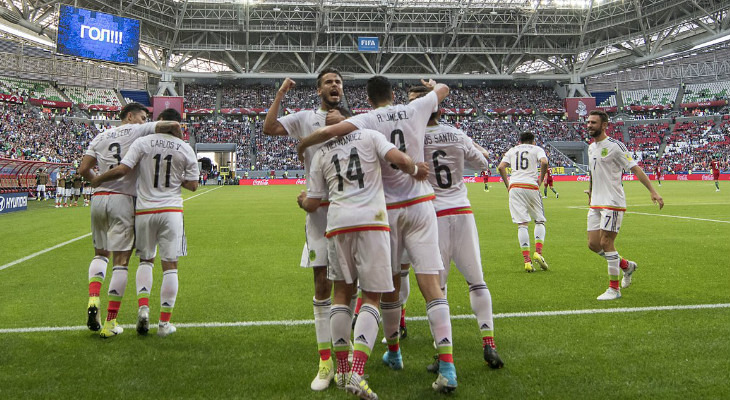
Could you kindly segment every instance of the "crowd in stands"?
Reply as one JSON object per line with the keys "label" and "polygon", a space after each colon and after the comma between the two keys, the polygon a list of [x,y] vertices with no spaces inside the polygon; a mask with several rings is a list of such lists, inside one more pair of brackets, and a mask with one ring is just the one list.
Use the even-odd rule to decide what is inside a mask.
{"label": "crowd in stands", "polygon": [[519,89],[528,104],[541,109],[563,109],[563,100],[557,96],[553,88],[541,87],[524,87]]}
{"label": "crowd in stands", "polygon": [[216,104],[216,86],[207,85],[187,84],[185,85],[184,102],[184,107],[192,109],[210,108],[214,108]]}
{"label": "crowd in stands", "polygon": [[220,108],[269,108],[276,94],[276,89],[270,85],[237,85],[227,84],[221,87],[221,91]]}

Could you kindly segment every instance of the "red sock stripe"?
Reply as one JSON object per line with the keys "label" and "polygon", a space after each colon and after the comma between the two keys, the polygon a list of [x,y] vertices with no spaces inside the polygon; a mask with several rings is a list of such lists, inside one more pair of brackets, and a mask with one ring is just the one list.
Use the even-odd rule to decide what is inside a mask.
{"label": "red sock stripe", "polygon": [[145,298],[139,298],[138,301],[138,307],[144,306],[148,306],[149,308],[149,298],[143,297]]}
{"label": "red sock stripe", "polygon": [[340,373],[349,373],[350,371],[350,367],[348,359],[349,351],[340,351],[342,352],[337,352],[335,353],[337,362],[337,372]]}
{"label": "red sock stripe", "polygon": [[439,354],[439,361],[449,362],[450,363],[454,363],[453,356],[453,354]]}
{"label": "red sock stripe", "polygon": [[356,303],[355,309],[354,312],[355,314],[359,314],[361,308],[363,304],[363,300],[362,297],[358,297]]}
{"label": "red sock stripe", "polygon": [[89,296],[92,297],[99,297],[102,284],[101,282],[90,282],[89,285]]}
{"label": "red sock stripe", "polygon": [[359,375],[364,375],[364,367],[368,359],[368,355],[362,351],[356,350],[353,353],[353,362],[351,372],[355,373]]}
{"label": "red sock stripe", "polygon": [[171,317],[171,313],[169,312],[161,312],[160,315],[160,319],[158,319],[162,322],[169,322]]}
{"label": "red sock stripe", "polygon": [[121,301],[109,301],[108,306],[108,311],[118,311],[120,307]]}
{"label": "red sock stripe", "polygon": [[389,351],[392,352],[397,352],[399,349],[399,343],[398,343],[391,345],[387,345]]}
{"label": "red sock stripe", "polygon": [[536,251],[538,254],[542,254],[542,252],[543,244],[541,243],[536,243]]}
{"label": "red sock stripe", "polygon": [[609,287],[615,289],[615,290],[619,290],[619,281],[617,280],[610,280],[609,283]]}
{"label": "red sock stripe", "polygon": [[496,346],[494,342],[494,338],[492,337],[486,336],[484,337],[483,338],[483,348],[488,345],[495,350]]}
{"label": "red sock stripe", "polygon": [[326,361],[330,359],[331,357],[331,350],[329,349],[325,349],[323,350],[319,350],[320,358],[321,360]]}
{"label": "red sock stripe", "polygon": [[531,257],[530,259],[529,251],[522,251],[523,256],[525,264],[531,262]]}

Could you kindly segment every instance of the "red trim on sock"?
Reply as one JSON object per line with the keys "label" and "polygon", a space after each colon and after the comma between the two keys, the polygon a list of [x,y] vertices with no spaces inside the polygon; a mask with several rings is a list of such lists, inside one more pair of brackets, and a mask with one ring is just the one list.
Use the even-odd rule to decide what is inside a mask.
{"label": "red trim on sock", "polygon": [[171,313],[169,312],[161,312],[160,315],[160,319],[159,317],[160,322],[169,322],[171,317]]}
{"label": "red trim on sock", "polygon": [[529,254],[529,250],[525,250],[527,251],[522,251],[523,259],[524,257],[524,262],[527,263],[531,262],[531,259]]}
{"label": "red trim on sock", "polygon": [[617,280],[610,280],[609,283],[609,287],[616,290],[619,290],[619,281]]}
{"label": "red trim on sock", "polygon": [[358,297],[356,301],[356,305],[355,307],[354,314],[359,314],[360,308],[361,308],[363,304],[363,300],[362,297]]}
{"label": "red trim on sock", "polygon": [[349,351],[341,351],[339,352],[335,352],[336,359],[337,363],[337,373],[350,373],[350,367],[348,359]]}
{"label": "red trim on sock", "polygon": [[439,361],[454,363],[453,356],[453,354],[439,354]]}
{"label": "red trim on sock", "polygon": [[541,255],[542,253],[543,243],[536,243],[536,252]]}
{"label": "red trim on sock", "polygon": [[400,327],[403,328],[406,326],[405,319],[406,308],[402,308],[401,313],[400,323]]}
{"label": "red trim on sock", "polygon": [[101,282],[90,282],[89,285],[89,296],[92,297],[99,297],[102,284]]}
{"label": "red trim on sock", "polygon": [[360,375],[364,375],[364,367],[368,359],[368,355],[363,351],[355,350],[353,353],[353,361],[351,369],[351,372]]}
{"label": "red trim on sock", "polygon": [[392,345],[388,344],[387,346],[389,351],[392,352],[398,352],[399,348],[399,343],[397,343]]}
{"label": "red trim on sock", "polygon": [[331,357],[331,349],[322,349],[324,350],[319,350],[320,358],[322,361],[326,361],[330,359]]}
{"label": "red trim on sock", "polygon": [[149,298],[145,298],[147,297],[143,298],[139,298],[138,301],[138,307],[144,306],[148,306],[149,308]]}
{"label": "red trim on sock", "polygon": [[492,349],[496,349],[496,346],[494,342],[494,338],[489,336],[485,336],[484,338],[483,336],[483,348],[487,345],[489,345]]}
{"label": "red trim on sock", "polygon": [[628,265],[628,260],[624,258],[621,258],[620,263],[620,268],[625,270],[626,268],[627,270],[629,263]]}
{"label": "red trim on sock", "polygon": [[107,313],[107,321],[112,321],[110,320],[116,319],[121,302],[122,301],[110,301],[108,302]]}

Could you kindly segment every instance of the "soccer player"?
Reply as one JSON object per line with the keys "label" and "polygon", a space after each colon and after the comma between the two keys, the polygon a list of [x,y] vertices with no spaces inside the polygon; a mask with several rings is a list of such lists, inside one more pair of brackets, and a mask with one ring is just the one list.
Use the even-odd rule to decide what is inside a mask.
{"label": "soccer player", "polygon": [[[390,250],[388,233],[389,229],[380,162],[384,162],[384,169],[392,164],[414,176],[418,169],[409,156],[399,151],[378,132],[362,129],[326,142],[313,154],[308,175],[310,182],[307,191],[298,197],[299,206],[311,213],[319,211],[323,199],[329,199],[326,233],[329,243],[330,262],[329,277],[334,283],[334,300],[331,310],[330,325],[337,365],[336,383],[338,387],[343,388],[363,399],[378,399],[364,378],[364,368],[377,338],[380,315],[378,308],[382,293],[393,291]],[[363,304],[354,327],[354,348],[352,366],[348,363],[352,329],[352,316],[349,304],[356,289],[356,279],[362,291]]]}
{"label": "soccer player", "polygon": [[713,158],[710,164],[710,165],[712,172],[714,181],[716,188],[716,192],[720,191],[719,185],[720,169],[719,162],[716,156],[713,156]]}
{"label": "soccer player", "polygon": [[70,207],[73,194],[74,175],[69,168],[67,172],[64,189],[64,207]]}
{"label": "soccer player", "polygon": [[656,181],[657,179],[658,185],[658,186],[662,186],[661,185],[662,172],[661,165],[657,162],[655,166],[655,170],[654,170]]}
{"label": "soccer player", "polygon": [[[509,205],[512,221],[518,225],[518,237],[524,261],[525,272],[535,272],[530,255],[529,223],[531,219],[535,222],[534,232],[535,246],[534,259],[543,270],[548,270],[548,265],[542,253],[546,232],[544,210],[539,188],[548,170],[548,160],[544,150],[535,144],[534,133],[527,131],[520,134],[520,144],[507,151],[499,164],[498,169],[509,192]],[[506,175],[508,166],[512,168],[511,176]],[[538,180],[538,167],[540,172]]]}
{"label": "soccer player", "polygon": [[485,192],[489,192],[488,184],[489,174],[489,169],[488,167],[481,171],[481,176],[483,180],[484,184],[484,190]]}
{"label": "soccer player", "polygon": [[74,200],[73,207],[78,206],[78,200],[81,195],[81,191],[83,186],[83,177],[77,172],[74,174],[73,179],[73,184],[72,182],[73,190],[73,196]]}
{"label": "soccer player", "polygon": [[56,197],[55,208],[59,208],[63,207],[63,200],[65,192],[65,186],[66,176],[64,170],[59,170],[57,174],[56,187]]}
{"label": "soccer player", "polygon": [[91,185],[90,186],[90,182],[85,179],[83,180],[84,185],[82,191],[84,202],[84,207],[89,206],[92,193],[93,193],[93,189]]}
{"label": "soccer player", "polygon": [[[313,307],[315,331],[319,354],[320,354],[318,372],[310,385],[311,389],[317,391],[325,390],[329,385],[334,375],[334,367],[331,357],[331,340],[329,326],[331,304],[332,282],[327,279],[327,267],[328,263],[327,242],[324,235],[327,225],[328,202],[324,197],[320,208],[316,212],[307,213],[305,225],[306,241],[303,247],[300,267],[312,269],[314,278],[314,288]],[[320,98],[320,108],[316,110],[305,110],[277,119],[282,100],[288,91],[297,84],[287,77],[279,89],[267,113],[263,127],[263,133],[272,136],[288,136],[300,140],[308,136],[317,129],[326,125],[328,117],[344,119],[337,109],[343,97],[343,83],[341,75],[336,69],[326,68],[319,73],[317,80],[317,93]],[[305,173],[308,177],[312,157],[317,150],[317,146],[309,150],[304,161]],[[310,180],[306,180],[309,189]]]}
{"label": "soccer player", "polygon": [[594,110],[589,113],[586,123],[588,132],[594,141],[589,147],[590,186],[589,190],[590,206],[587,218],[587,232],[589,248],[607,260],[609,281],[609,288],[596,299],[601,300],[614,300],[621,297],[619,285],[619,271],[623,270],[622,288],[628,288],[632,281],[632,276],[638,264],[621,257],[615,247],[614,242],[620,228],[626,207],[626,201],[621,179],[623,170],[630,170],[649,191],[652,200],[661,209],[664,203],[662,197],[656,192],[647,176],[634,160],[623,143],[606,135],[608,116],[604,111]]}
{"label": "soccer player", "polygon": [[46,186],[48,182],[48,174],[46,169],[40,169],[38,173],[38,179],[37,196],[38,200],[45,201],[47,196],[46,191]]}
{"label": "soccer player", "polygon": [[[434,168],[429,171],[428,180],[432,187],[436,196],[433,202],[438,222],[438,241],[444,267],[440,274],[440,284],[445,293],[450,267],[452,261],[467,281],[471,307],[476,317],[482,340],[482,351],[485,362],[493,369],[501,368],[504,364],[497,352],[494,340],[494,330],[491,294],[484,280],[477,229],[475,221],[467,195],[467,189],[462,180],[465,162],[477,170],[487,171],[489,167],[487,159],[473,144],[472,140],[460,130],[446,125],[439,125],[440,111],[431,114],[425,136],[424,158],[432,162]],[[428,93],[429,89],[423,86],[416,86],[409,89],[409,99],[420,97]],[[438,369],[438,363],[428,369],[435,373]]]}
{"label": "soccer player", "polygon": [[[400,263],[403,250],[407,250],[421,292],[426,302],[429,323],[439,355],[439,374],[432,386],[434,390],[447,392],[455,390],[457,386],[455,366],[453,360],[453,342],[450,319],[449,305],[440,287],[439,273],[444,268],[438,246],[438,228],[432,201],[435,197],[432,188],[427,182],[414,180],[407,174],[395,167],[385,165],[382,170],[385,197],[390,221],[391,264],[395,291],[382,295],[381,302],[384,335],[389,347],[382,359],[391,369],[403,369],[403,364],[399,343],[399,322],[401,311],[399,299],[400,273]],[[372,129],[378,131],[418,163],[419,174],[427,175],[428,170],[423,151],[426,126],[432,112],[438,111],[438,105],[449,93],[448,86],[431,81],[421,83],[433,89],[429,94],[406,105],[393,105],[394,96],[391,83],[384,76],[374,76],[367,81],[368,101],[375,110],[320,129],[300,142],[298,150],[299,156],[311,145],[323,142],[333,137],[345,135],[357,129]]]}
{"label": "soccer player", "polygon": [[[99,335],[105,338],[122,333],[122,327],[117,325],[116,318],[126,286],[128,272],[127,268],[134,242],[134,198],[136,194],[134,177],[128,175],[121,179],[100,185],[96,190],[92,198],[90,207],[93,245],[95,250],[95,255],[89,266],[89,300],[87,308],[87,325],[92,332],[101,329],[99,310],[100,306],[99,294],[105,278],[109,256],[113,252],[113,270],[109,290],[109,299],[107,319]],[[101,173],[119,165],[134,140],[140,137],[155,133],[170,133],[181,138],[180,124],[172,121],[145,123],[148,111],[144,105],[137,103],[129,103],[120,110],[121,125],[107,130],[97,135],[90,144],[81,162],[79,173],[87,180],[91,182],[96,175],[93,170],[96,165]]]}
{"label": "soccer player", "polygon": [[552,170],[548,167],[546,172],[544,184],[544,194],[543,198],[547,198],[547,192],[548,186],[549,186],[551,190],[556,196],[556,198],[560,198],[558,192],[554,189],[553,184],[553,177],[551,171]]}
{"label": "soccer player", "polygon": [[[179,138],[164,134],[157,133],[136,139],[119,165],[94,179],[91,184],[97,186],[101,183],[128,176],[138,166],[136,189],[138,194],[135,209],[135,243],[140,260],[140,265],[137,272],[138,310],[137,332],[142,335],[147,334],[149,327],[149,294],[153,282],[152,267],[158,245],[163,273],[160,295],[161,307],[157,335],[164,337],[176,332],[176,327],[169,322],[174,307],[178,291],[178,257],[186,255],[187,249],[183,224],[183,201],[181,195],[181,187],[194,192],[198,186],[199,170],[195,153],[189,145]],[[165,109],[161,118],[169,120],[181,121],[179,112],[173,109]]]}

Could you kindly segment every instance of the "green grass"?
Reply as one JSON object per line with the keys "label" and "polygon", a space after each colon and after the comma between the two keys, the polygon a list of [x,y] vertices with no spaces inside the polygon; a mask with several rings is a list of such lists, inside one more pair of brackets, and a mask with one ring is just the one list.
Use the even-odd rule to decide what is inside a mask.
{"label": "green grass", "polygon": [[[711,182],[665,182],[659,190],[667,202],[663,211],[652,205],[645,189],[638,182],[625,183],[630,211],[664,215],[656,216],[627,213],[616,245],[621,254],[640,263],[633,284],[619,301],[605,303],[594,300],[607,286],[605,261],[586,249],[584,183],[556,183],[561,199],[546,198],[547,233],[545,252],[551,271],[524,274],[514,225],[510,222],[505,188],[494,182],[486,194],[479,183],[468,186],[479,229],[485,275],[492,294],[495,313],[729,303],[727,256],[730,252],[728,223],[671,218],[667,215],[730,221],[730,187],[717,194]],[[494,372],[484,365],[475,320],[458,318],[453,323],[459,390],[450,397],[467,399],[488,398],[729,398],[730,390],[729,308],[714,309],[496,318],[496,342],[506,368]],[[326,399],[348,397],[334,388],[318,394],[308,390],[316,369],[317,352],[312,324],[287,326],[182,328],[170,338],[138,337],[132,328],[119,337],[104,341],[86,330],[0,334],[0,398],[123,398],[144,395],[166,398]],[[296,207],[295,198],[301,187],[225,187],[185,202],[185,223],[190,255],[180,260],[180,290],[172,321],[180,323],[311,320],[312,274],[298,267],[303,239],[304,213]],[[88,237],[0,271],[0,329],[53,326],[79,326],[85,323],[87,270],[93,251]],[[54,209],[51,203],[29,203],[29,211],[0,216],[0,265],[90,232],[88,208]],[[403,341],[405,371],[389,371],[378,361],[384,346],[377,344],[367,368],[372,388],[383,398],[441,398],[429,388],[433,377],[424,370],[433,353],[426,321],[409,321],[409,337]],[[448,286],[452,315],[471,314],[465,281],[454,269]],[[134,259],[119,322],[131,323],[135,320]],[[412,280],[413,291],[407,307],[409,316],[425,316],[425,305]],[[152,304],[153,317],[158,310],[161,271],[156,267]]]}

